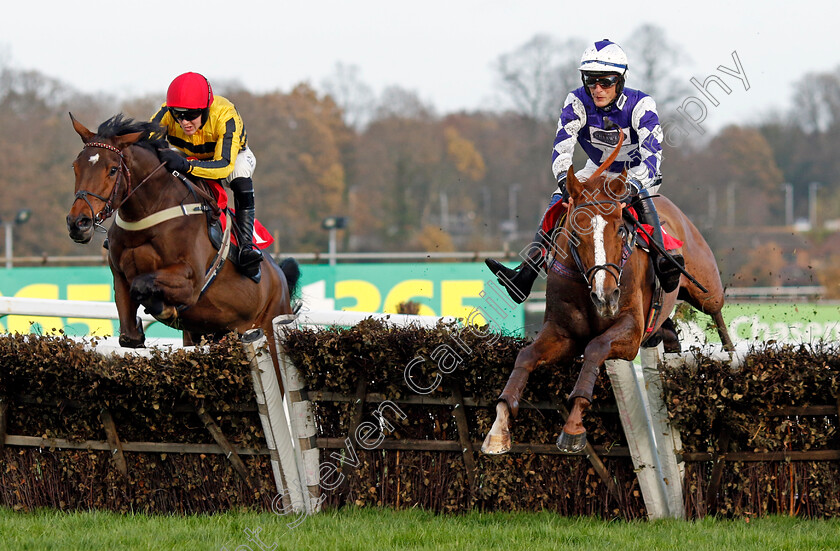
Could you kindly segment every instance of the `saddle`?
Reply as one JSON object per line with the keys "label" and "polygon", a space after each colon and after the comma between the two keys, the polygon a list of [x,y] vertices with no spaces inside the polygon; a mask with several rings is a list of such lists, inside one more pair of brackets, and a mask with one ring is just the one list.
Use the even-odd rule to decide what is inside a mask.
{"label": "saddle", "polygon": [[[641,229],[637,228],[636,237],[636,246],[649,253],[649,236],[653,234],[653,229],[652,225],[640,223]],[[664,248],[668,251],[676,250],[684,245],[682,241],[668,234],[664,222],[661,228]],[[638,214],[633,207],[628,206],[624,210],[624,217],[630,216],[638,222],[639,220]]]}

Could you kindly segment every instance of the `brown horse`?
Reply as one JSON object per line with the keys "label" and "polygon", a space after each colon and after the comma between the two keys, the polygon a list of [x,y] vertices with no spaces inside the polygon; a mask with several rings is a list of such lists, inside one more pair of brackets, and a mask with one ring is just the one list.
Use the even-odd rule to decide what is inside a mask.
{"label": "brown horse", "polygon": [[118,311],[120,327],[119,344],[126,347],[142,347],[145,340],[142,325],[136,315],[139,306],[165,324],[183,331],[185,344],[196,343],[203,336],[216,339],[231,331],[241,333],[256,327],[273,336],[272,321],[278,315],[292,313],[290,298],[299,277],[298,264],[291,258],[283,262],[282,269],[266,253],[259,282],[240,275],[224,253],[218,253],[208,236],[207,212],[218,211],[210,196],[165,170],[156,152],[167,145],[158,127],[152,123],[134,121],[118,115],[103,123],[94,134],[70,115],[73,125],[85,146],[73,163],[75,175],[75,199],[66,220],[70,236],[77,243],[88,243],[96,227],[116,211],[116,219],[108,231],[108,258],[114,281],[115,300]]}
{"label": "brown horse", "polygon": [[[582,414],[591,406],[593,388],[600,368],[607,359],[633,360],[642,344],[659,329],[679,298],[712,317],[725,348],[733,349],[721,312],[724,302],[723,289],[714,256],[699,231],[671,201],[661,195],[654,200],[667,233],[684,242],[679,252],[685,256],[686,269],[706,290],[702,289],[683,275],[680,288],[670,293],[657,293],[654,272],[648,254],[635,247],[636,226],[624,213],[627,176],[608,178],[602,171],[614,158],[619,148],[588,181],[578,181],[570,167],[567,177],[567,187],[570,197],[568,213],[554,233],[553,246],[554,262],[548,272],[544,325],[534,342],[519,352],[513,370],[496,406],[496,419],[482,446],[482,451],[489,454],[506,453],[511,447],[510,422],[517,415],[520,399],[530,373],[544,364],[569,362],[582,354],[584,361],[577,383],[569,397],[573,406],[556,445],[565,453],[579,453],[587,444]],[[651,312],[651,304],[657,297],[662,315]]]}

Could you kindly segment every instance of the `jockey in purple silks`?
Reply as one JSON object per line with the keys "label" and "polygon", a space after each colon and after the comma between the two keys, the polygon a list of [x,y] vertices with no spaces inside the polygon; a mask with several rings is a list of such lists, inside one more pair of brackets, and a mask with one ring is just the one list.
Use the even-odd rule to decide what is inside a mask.
{"label": "jockey in purple silks", "polygon": [[[545,256],[556,222],[568,207],[565,183],[575,145],[579,144],[589,158],[586,165],[574,174],[581,181],[592,175],[618,144],[620,131],[625,136],[619,155],[605,172],[617,176],[627,169],[627,202],[636,197],[634,205],[642,222],[653,227],[652,237],[659,245],[663,244],[661,226],[651,195],[655,194],[661,183],[660,165],[662,149],[660,142],[662,132],[654,100],[643,92],[625,87],[628,65],[626,54],[618,44],[605,39],[593,44],[584,51],[579,68],[583,85],[568,94],[560,115],[552,156],[552,169],[558,183],[533,242],[520,253],[525,260],[515,269],[511,269],[492,259],[487,259],[486,264],[517,303],[524,303],[544,263]],[[679,284],[681,272],[678,266],[659,254],[655,247],[651,246],[655,270],[665,292],[673,291]],[[673,255],[674,260],[683,266],[684,262],[681,255]]]}

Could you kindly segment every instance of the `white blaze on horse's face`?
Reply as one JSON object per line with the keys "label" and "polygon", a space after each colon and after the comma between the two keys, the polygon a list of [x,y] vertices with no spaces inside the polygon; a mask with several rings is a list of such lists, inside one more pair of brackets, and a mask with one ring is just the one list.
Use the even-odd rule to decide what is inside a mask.
{"label": "white blaze on horse's face", "polygon": [[96,164],[98,161],[100,157],[101,156],[97,153],[98,154],[92,155],[89,159],[89,163],[92,165]]}
{"label": "white blaze on horse's face", "polygon": [[[592,220],[593,227],[594,261],[594,265],[601,266],[607,263],[605,247],[605,237],[604,233],[608,222],[600,215],[595,215]],[[605,300],[604,291],[604,286],[606,275],[606,270],[596,270],[594,281],[594,289],[597,296],[600,300]]]}

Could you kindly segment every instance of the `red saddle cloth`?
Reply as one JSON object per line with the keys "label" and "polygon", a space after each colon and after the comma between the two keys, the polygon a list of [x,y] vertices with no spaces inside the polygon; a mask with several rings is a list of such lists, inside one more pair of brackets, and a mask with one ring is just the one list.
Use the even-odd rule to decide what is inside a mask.
{"label": "red saddle cloth", "polygon": [[[253,240],[254,246],[260,249],[265,249],[275,241],[267,229],[257,220],[255,219],[253,235]],[[228,208],[228,196],[226,191],[222,185],[213,180],[206,180],[209,186],[216,198],[218,205],[223,211],[227,209],[232,213],[235,212],[233,208]],[[224,232],[227,222],[227,217],[223,216],[219,218]],[[231,240],[233,244],[237,244],[235,233],[231,231]]]}
{"label": "red saddle cloth", "polygon": [[[684,242],[668,234],[664,225],[662,228],[663,242],[664,248],[669,251],[681,248]],[[641,224],[642,228],[651,236],[653,232],[653,226],[646,224]],[[626,210],[631,213],[634,218],[638,221],[638,213],[631,207],[627,207]],[[640,230],[636,231],[646,243],[649,244],[648,236]]]}

